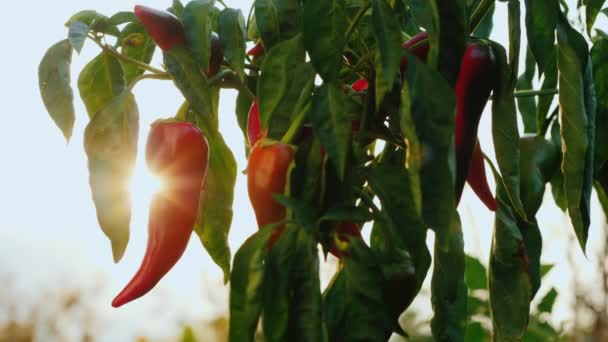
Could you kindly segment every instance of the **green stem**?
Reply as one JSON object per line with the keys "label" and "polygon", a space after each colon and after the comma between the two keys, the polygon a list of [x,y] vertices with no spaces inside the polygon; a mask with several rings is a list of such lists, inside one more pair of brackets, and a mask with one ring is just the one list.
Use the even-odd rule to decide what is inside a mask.
{"label": "green stem", "polygon": [[154,74],[167,74],[163,70],[157,69],[147,64],[134,59],[123,54],[111,47],[106,44],[103,44],[97,39],[90,36],[88,37],[95,42],[102,50],[109,53],[114,56],[123,61],[134,65],[143,70],[149,71]]}
{"label": "green stem", "polygon": [[555,95],[559,93],[557,89],[547,89],[535,90],[531,89],[533,90],[524,90],[516,91],[514,92],[514,96],[518,98],[523,97],[545,96]]}
{"label": "green stem", "polygon": [[129,91],[132,91],[136,84],[140,81],[146,79],[168,80],[171,80],[171,76],[167,73],[162,73],[164,74],[143,74],[139,76],[132,81],[129,86]]}
{"label": "green stem", "polygon": [[228,7],[224,2],[223,0],[217,0],[217,2],[221,4],[224,8],[228,8]]}
{"label": "green stem", "polygon": [[365,13],[370,7],[371,6],[368,0],[364,0],[364,1],[359,10],[356,14],[349,26],[346,32],[346,38],[347,42],[354,29],[358,23]]}
{"label": "green stem", "polygon": [[251,64],[247,64],[247,63],[243,66],[247,69],[257,71],[261,69],[259,68],[261,67],[257,66]]}
{"label": "green stem", "polygon": [[219,85],[221,88],[234,89],[248,96],[250,101],[254,101],[255,96],[247,86],[245,85],[237,74],[230,70],[222,70],[216,75],[208,80],[209,86]]}
{"label": "green stem", "polygon": [[541,136],[545,136],[547,132],[549,127],[553,121],[557,116],[559,112],[559,106],[557,106],[553,111],[549,117],[545,119],[543,126],[540,133],[541,133]]}
{"label": "green stem", "polygon": [[491,8],[495,3],[495,0],[482,0],[482,1],[474,12],[472,16],[471,16],[469,28],[471,33],[475,31],[482,21],[483,19],[488,13]]}

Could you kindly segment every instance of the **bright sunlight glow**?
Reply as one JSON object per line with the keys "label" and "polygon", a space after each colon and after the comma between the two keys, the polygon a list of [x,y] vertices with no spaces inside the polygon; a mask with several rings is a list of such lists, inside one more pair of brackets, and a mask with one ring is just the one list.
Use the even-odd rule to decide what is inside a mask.
{"label": "bright sunlight glow", "polygon": [[163,184],[164,183],[162,178],[151,173],[144,163],[137,163],[132,177],[130,190],[132,197],[134,203],[145,203],[146,207],[148,206],[154,194],[162,190]]}

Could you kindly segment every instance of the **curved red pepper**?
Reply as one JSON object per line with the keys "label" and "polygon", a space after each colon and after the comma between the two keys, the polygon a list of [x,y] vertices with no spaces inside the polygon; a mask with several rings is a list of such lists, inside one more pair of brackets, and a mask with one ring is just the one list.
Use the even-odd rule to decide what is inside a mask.
{"label": "curved red pepper", "polygon": [[[273,194],[284,194],[287,184],[288,174],[289,168],[295,156],[295,151],[290,145],[282,143],[275,143],[268,145],[255,145],[249,156],[247,171],[247,181],[249,198],[253,208],[259,228],[285,220],[286,216],[286,210],[284,206],[279,203],[273,198]],[[271,236],[268,244],[268,248],[272,248],[280,236],[284,229],[284,223],[275,229]]]}
{"label": "curved red pepper", "polygon": [[[335,231],[338,236],[339,240],[343,242],[347,242],[351,238],[358,238],[362,239],[360,228],[356,224],[349,222],[342,222]],[[339,249],[335,245],[330,248],[329,252],[333,255],[339,259],[341,259],[342,255]]]}
{"label": "curved red pepper", "polygon": [[258,57],[264,54],[265,53],[265,49],[262,43],[262,41],[258,41],[251,49],[247,51],[247,55],[249,55],[253,57]]}
{"label": "curved red pepper", "polygon": [[145,6],[137,5],[134,8],[134,13],[139,19],[146,30],[155,42],[163,51],[167,51],[177,45],[184,44],[186,41],[184,30],[181,22],[176,16],[169,12],[159,10]]}
{"label": "curved red pepper", "polygon": [[468,44],[463,57],[455,90],[457,98],[457,113],[455,123],[455,135],[457,166],[456,175],[456,190],[457,200],[460,199],[469,170],[473,153],[477,142],[477,133],[480,119],[491,92],[498,77],[498,68],[496,59],[490,46],[479,42],[473,42]]}
{"label": "curved red pepper", "polygon": [[266,132],[262,132],[260,119],[258,102],[257,98],[255,98],[249,111],[248,116],[248,136],[250,148],[253,148],[258,141],[262,139],[266,136]]}
{"label": "curved red pepper", "polygon": [[184,252],[192,232],[198,213],[201,188],[206,175],[208,163],[208,143],[202,132],[191,123],[179,122],[158,122],[153,124],[147,142],[146,155],[147,163],[151,171],[165,179],[164,189],[153,196],[149,212],[148,241],[144,258],[137,272],[131,280],[112,302],[113,307],[121,306],[144,295],[151,290],[176,263]]}
{"label": "curved red pepper", "polygon": [[[478,197],[490,211],[497,211],[497,202],[489,187],[485,170],[485,165],[482,150],[478,139],[472,156],[466,180],[467,182]],[[456,201],[460,201],[460,196],[458,196]]]}
{"label": "curved red pepper", "polygon": [[[458,81],[455,89],[458,107],[455,126],[455,132],[457,163],[456,198],[458,206],[466,180],[473,190],[487,207],[490,211],[495,211],[497,207],[496,201],[488,186],[484,162],[481,149],[477,147],[477,131],[480,118],[497,76],[496,60],[489,46],[476,42],[468,44],[462,63]],[[429,50],[428,37],[428,32],[421,32],[403,44],[403,48],[411,48],[413,54],[423,61],[427,59]],[[407,66],[407,58],[402,58],[402,74]]]}

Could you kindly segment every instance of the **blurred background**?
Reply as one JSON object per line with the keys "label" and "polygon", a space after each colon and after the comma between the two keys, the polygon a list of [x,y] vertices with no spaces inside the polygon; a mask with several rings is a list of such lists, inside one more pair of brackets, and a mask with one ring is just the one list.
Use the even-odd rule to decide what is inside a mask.
{"label": "blurred background", "polygon": [[[149,81],[140,83],[135,90],[141,116],[140,149],[132,184],[133,212],[129,247],[121,263],[114,265],[107,239],[98,227],[89,189],[82,134],[88,119],[83,105],[76,95],[77,120],[73,138],[68,145],[46,112],[38,91],[37,67],[47,48],[68,35],[63,23],[73,14],[87,8],[108,15],[132,8],[137,3],[159,8],[171,6],[169,0],[81,0],[77,1],[4,2],[1,26],[4,48],[0,56],[3,80],[0,96],[3,110],[0,128],[0,314],[0,341],[226,341],[227,335],[228,288],[221,283],[221,272],[204,251],[198,239],[194,237],[180,261],[149,295],[119,309],[112,308],[109,303],[137,269],[146,245],[148,205],[153,183],[141,155],[150,123],[158,118],[173,116],[183,99],[171,82]],[[547,273],[533,306],[534,312],[530,325],[531,336],[540,340],[608,340],[608,281],[606,220],[594,195],[592,202],[592,223],[586,257],[577,247],[567,215],[556,206],[547,190],[544,204],[537,217],[545,240],[542,257]],[[467,187],[460,206],[470,269],[476,271],[467,275],[482,283],[489,254],[494,217]],[[256,228],[253,212],[248,202],[244,175],[239,173],[235,196],[234,217],[230,240],[233,253]],[[240,171],[246,168],[242,136],[234,115],[236,92],[224,90],[220,102],[220,126],[226,140],[235,154]],[[422,340],[429,334],[428,322],[431,312],[428,279],[422,293],[402,318],[408,332]],[[482,288],[469,292],[473,331],[479,331],[483,341],[488,330],[487,292]],[[72,65],[73,86],[86,62],[99,53],[98,47],[88,41],[81,55],[74,54]],[[492,39],[507,44],[506,3],[498,2]],[[480,127],[480,138],[484,151],[493,157],[490,129],[490,115],[485,114]],[[336,261],[331,255],[322,268],[322,286],[326,285],[336,268]],[[253,0],[225,0],[228,6],[239,8],[247,15]],[[601,14],[595,27],[608,31],[608,20]],[[152,65],[161,66],[161,56],[157,52]],[[570,0],[571,8],[576,8],[575,0]]]}

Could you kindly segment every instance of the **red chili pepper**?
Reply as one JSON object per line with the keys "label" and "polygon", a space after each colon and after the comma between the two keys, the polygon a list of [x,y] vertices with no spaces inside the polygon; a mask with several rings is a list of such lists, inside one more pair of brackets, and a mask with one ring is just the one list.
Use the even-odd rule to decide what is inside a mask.
{"label": "red chili pepper", "polygon": [[[290,145],[282,143],[274,143],[269,145],[263,145],[257,144],[252,150],[249,156],[247,171],[248,193],[253,207],[257,222],[259,228],[275,223],[279,223],[286,219],[286,209],[273,198],[273,194],[284,194],[286,189],[289,167],[295,156],[295,151]],[[268,248],[271,248],[276,242],[284,229],[284,224],[281,224],[270,237]]]}
{"label": "red chili pepper", "polygon": [[[457,113],[455,123],[455,137],[457,162],[456,183],[456,194],[458,200],[463,190],[477,141],[477,133],[480,119],[491,92],[498,77],[498,69],[497,62],[491,47],[480,42],[471,42],[467,47],[464,54],[455,90],[457,98]],[[481,167],[476,164],[476,168]]]}
{"label": "red chili pepper", "polygon": [[264,54],[265,53],[265,49],[262,43],[262,41],[258,41],[251,49],[247,51],[247,55],[253,56],[254,57],[258,57]]}
{"label": "red chili pepper", "polygon": [[[424,31],[419,33],[410,39],[403,43],[402,47],[408,50],[422,61],[426,63],[430,46],[428,42],[428,32]],[[404,56],[401,60],[400,70],[402,75],[404,73],[408,63],[407,57]]]}
{"label": "red chili pepper", "polygon": [[163,51],[167,51],[177,45],[184,44],[186,41],[184,30],[182,24],[178,18],[171,13],[140,5],[136,5],[134,9],[135,14],[139,19],[144,27],[151,37]]}
{"label": "red chili pepper", "polygon": [[[343,242],[347,242],[351,238],[357,238],[362,239],[360,228],[356,224],[348,222],[343,222],[337,227],[336,231],[339,240]],[[336,257],[340,259],[343,257],[339,249],[335,245],[330,248],[329,252]]]}
{"label": "red chili pepper", "polygon": [[257,98],[255,98],[249,111],[248,116],[248,137],[251,149],[253,148],[258,141],[263,139],[266,136],[267,132],[262,132],[260,119],[259,112],[259,108]]}
{"label": "red chili pepper", "polygon": [[[489,187],[485,170],[485,165],[482,150],[478,140],[477,141],[471,160],[466,180],[467,182],[478,197],[486,206],[490,211],[497,211],[497,202]],[[457,204],[459,201],[461,196],[457,196]]]}
{"label": "red chili pepper", "polygon": [[[462,63],[458,81],[455,89],[458,109],[456,117],[455,132],[457,163],[456,196],[458,205],[464,186],[465,179],[490,211],[496,211],[496,201],[489,188],[485,171],[485,166],[481,152],[476,150],[477,142],[477,130],[480,118],[494,84],[493,81],[497,76],[496,60],[489,46],[476,42],[468,44]],[[404,48],[412,49],[412,53],[423,61],[427,60],[429,49],[428,32],[421,32],[403,44]],[[402,58],[402,74],[407,66],[407,58]]]}
{"label": "red chili pepper", "polygon": [[137,272],[131,280],[112,302],[113,307],[121,306],[144,295],[151,290],[176,263],[184,252],[192,232],[198,213],[201,188],[206,175],[208,163],[208,143],[202,132],[194,124],[183,122],[161,122],[153,123],[147,142],[146,155],[147,163],[151,171],[165,179],[164,188],[153,197],[149,211],[148,242],[144,258]]}

